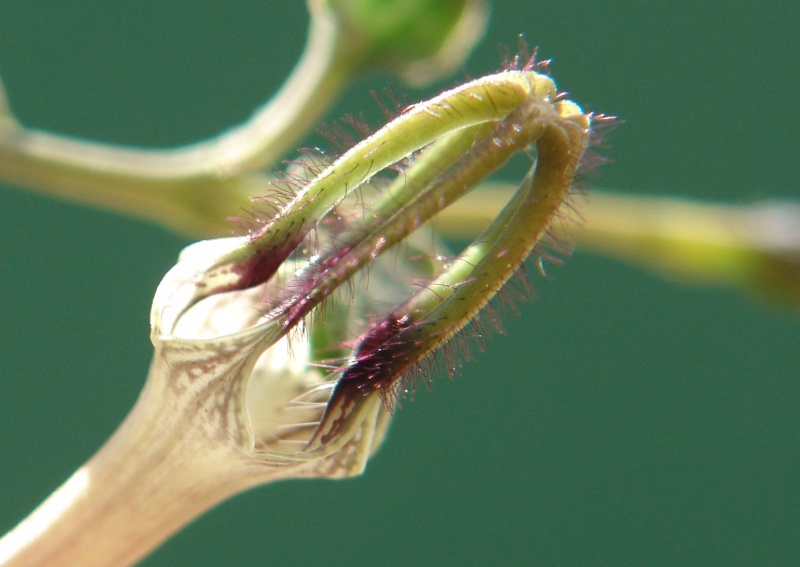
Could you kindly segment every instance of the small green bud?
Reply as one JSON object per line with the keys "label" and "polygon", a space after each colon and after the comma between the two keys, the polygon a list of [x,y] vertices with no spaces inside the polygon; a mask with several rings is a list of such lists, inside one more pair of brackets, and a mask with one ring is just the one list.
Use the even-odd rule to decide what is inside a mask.
{"label": "small green bud", "polygon": [[391,69],[413,85],[422,85],[451,73],[462,64],[471,50],[483,34],[488,16],[488,6],[484,0],[444,0],[433,2],[426,0],[313,0],[309,3],[312,13],[324,4],[335,12],[341,31],[344,53],[356,67],[383,67]]}

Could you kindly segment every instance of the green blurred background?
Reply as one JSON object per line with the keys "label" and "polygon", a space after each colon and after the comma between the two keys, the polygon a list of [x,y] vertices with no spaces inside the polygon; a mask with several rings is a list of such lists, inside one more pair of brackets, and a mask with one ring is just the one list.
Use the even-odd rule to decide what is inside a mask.
{"label": "green blurred background", "polygon": [[[452,382],[443,376],[402,404],[387,443],[360,478],[344,481],[299,481],[267,486],[239,496],[191,525],[143,563],[148,566],[265,565],[786,565],[800,562],[800,315],[748,300],[735,291],[685,287],[579,251],[547,281],[533,278],[540,299],[520,306],[520,315]],[[800,198],[796,160],[800,148],[798,3],[786,1],[699,3],[686,0],[664,3],[630,1],[546,3],[495,1],[488,34],[466,67],[472,77],[498,68],[501,43],[515,47],[518,32],[539,46],[560,86],[588,109],[619,115],[625,122],[613,134],[598,184],[634,192],[684,195],[743,203],[775,196]],[[10,528],[95,451],[132,406],[148,368],[148,312],[154,289],[186,240],[153,226],[0,186],[0,357],[0,532]],[[301,50],[307,21],[303,2],[36,2],[5,0],[0,9],[0,69],[15,113],[25,125],[138,146],[169,146],[205,138],[243,119],[281,83]],[[386,75],[356,83],[331,117],[364,110],[375,124],[382,117],[368,91],[399,84]],[[407,90],[410,101],[430,94]]]}

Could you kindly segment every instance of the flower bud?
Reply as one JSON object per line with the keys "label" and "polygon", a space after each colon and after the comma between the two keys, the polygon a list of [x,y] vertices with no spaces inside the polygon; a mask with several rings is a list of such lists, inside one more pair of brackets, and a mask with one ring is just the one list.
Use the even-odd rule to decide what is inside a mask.
{"label": "flower bud", "polygon": [[[435,355],[473,320],[536,248],[564,200],[587,143],[591,120],[578,106],[558,96],[552,80],[526,68],[477,79],[405,110],[401,115],[329,164],[310,161],[307,179],[295,175],[292,194],[278,200],[247,236],[203,241],[188,247],[158,286],[151,312],[151,337],[154,353],[147,382],[133,410],[110,440],[65,485],[0,542],[0,556],[11,558],[8,565],[48,564],[94,566],[131,564],[211,506],[253,486],[287,478],[338,478],[360,474],[384,437],[396,397],[408,387],[422,361]],[[434,235],[424,233],[427,223],[519,152],[536,152],[535,165],[486,231],[455,257],[444,257]],[[403,165],[395,179],[379,180],[377,174]],[[285,195],[286,187],[276,187],[275,195]]]}
{"label": "flower bud", "polygon": [[[299,445],[294,452],[261,452],[259,458],[302,462],[327,458],[355,439],[372,438],[364,429],[378,422],[381,411],[390,410],[398,389],[424,359],[434,354],[469,323],[514,274],[539,242],[566,196],[589,137],[589,119],[575,103],[558,99],[551,79],[529,70],[505,72],[479,79],[412,107],[324,168],[315,167],[310,180],[245,238],[204,242],[186,251],[177,272],[168,278],[174,285],[159,290],[158,336],[182,329],[199,329],[232,299],[244,304],[244,315],[223,315],[225,321],[238,320],[239,324],[226,330],[212,350],[230,354],[240,385],[223,398],[236,407],[215,413],[228,416],[224,425],[239,427],[224,434],[251,447],[272,446],[272,441],[248,437],[254,430],[252,405],[245,401],[248,380],[260,357],[285,339],[311,349],[310,360],[323,367],[325,353],[338,353],[338,359],[329,361],[325,385],[299,381],[294,396],[320,410],[307,416],[303,433],[292,437]],[[418,269],[413,288],[393,304],[382,288],[392,278],[370,278],[369,288],[380,300],[328,323],[323,307],[333,299],[333,313],[348,312],[348,305],[334,292],[346,285],[361,293],[368,270],[381,269],[385,251],[398,250],[390,259],[395,266],[413,266],[413,258],[436,258],[440,253],[429,246],[404,248],[419,228],[518,153],[535,147],[537,162],[517,192],[488,229],[458,257],[428,266],[433,270],[421,280]],[[406,159],[410,165],[380,192],[372,181],[376,175]],[[356,343],[330,325],[342,325],[352,334],[356,320],[364,323]],[[321,344],[307,344],[308,337],[323,337]],[[226,390],[235,381],[225,378]]]}
{"label": "flower bud", "polygon": [[484,0],[447,0],[432,2],[424,0],[313,0],[308,3],[312,14],[326,8],[333,9],[341,29],[341,38],[344,45],[342,56],[351,58],[360,66],[390,68],[412,85],[421,86],[448,75],[460,66],[483,34],[488,17],[488,6]]}

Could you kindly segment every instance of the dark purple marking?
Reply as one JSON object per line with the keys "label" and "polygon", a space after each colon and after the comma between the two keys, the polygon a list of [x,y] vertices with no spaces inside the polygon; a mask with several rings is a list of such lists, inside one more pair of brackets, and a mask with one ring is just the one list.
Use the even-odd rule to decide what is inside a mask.
{"label": "dark purple marking", "polygon": [[277,247],[267,246],[258,250],[243,262],[234,268],[235,272],[239,274],[239,280],[226,291],[231,291],[247,289],[269,281],[275,274],[279,268],[303,241],[303,234],[296,234],[292,239],[284,242]]}
{"label": "dark purple marking", "polygon": [[411,326],[400,321],[395,314],[391,315],[370,330],[360,342],[356,352],[355,359],[344,371],[338,382],[344,389],[361,391],[364,395],[374,390],[383,390],[391,397],[391,389],[416,360],[414,353],[414,345],[403,341],[399,336]]}
{"label": "dark purple marking", "polygon": [[306,275],[290,283],[289,294],[283,301],[282,306],[278,308],[283,311],[286,317],[284,323],[285,327],[293,327],[326,299],[338,286],[337,274],[332,272],[353,249],[348,245],[330,255],[326,256],[310,269]]}
{"label": "dark purple marking", "polygon": [[291,252],[268,250],[262,250],[251,257],[242,265],[237,267],[236,270],[240,275],[239,281],[235,284],[236,289],[247,289],[265,282],[272,278],[280,266],[286,259]]}

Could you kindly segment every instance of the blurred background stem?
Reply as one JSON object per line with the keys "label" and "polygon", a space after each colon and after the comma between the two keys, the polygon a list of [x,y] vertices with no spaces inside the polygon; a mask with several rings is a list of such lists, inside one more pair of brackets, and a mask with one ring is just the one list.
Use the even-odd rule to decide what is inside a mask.
{"label": "blurred background stem", "polygon": [[[669,278],[700,284],[740,286],[768,300],[800,306],[800,203],[792,201],[771,201],[741,205],[706,203],[688,199],[625,194],[593,189],[585,201],[576,207],[581,218],[577,223],[567,222],[553,224],[554,236],[569,242],[575,241],[581,249],[651,269]],[[488,223],[512,194],[510,187],[498,183],[485,185],[442,213],[436,222],[437,228],[448,237],[466,238]]]}
{"label": "blurred background stem", "polygon": [[273,167],[278,159],[294,148],[299,139],[318,121],[337,97],[349,76],[347,58],[339,57],[339,30],[328,10],[314,10],[306,47],[291,75],[274,97],[255,112],[249,120],[210,139],[174,149],[144,149],[109,145],[25,128],[14,120],[0,92],[0,110],[5,109],[5,119],[0,122],[0,179],[51,195],[102,207],[169,226],[174,230],[192,235],[229,233],[231,228],[226,218],[250,208],[250,197],[268,192],[267,179],[254,171]]}

